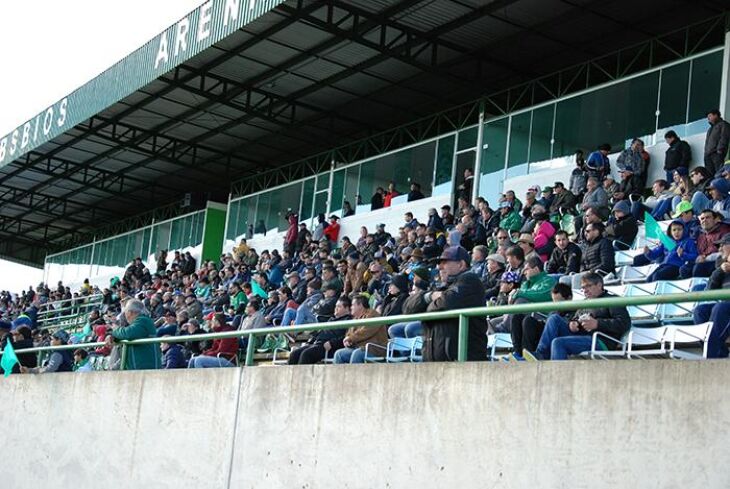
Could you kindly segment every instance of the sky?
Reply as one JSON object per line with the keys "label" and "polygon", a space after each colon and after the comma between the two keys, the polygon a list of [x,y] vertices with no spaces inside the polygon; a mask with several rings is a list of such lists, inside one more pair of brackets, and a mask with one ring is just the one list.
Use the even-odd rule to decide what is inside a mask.
{"label": "sky", "polygon": [[[0,9],[0,138],[73,91],[154,37],[202,4],[204,0],[126,0],[122,2],[91,0],[3,0]],[[21,266],[0,259],[0,290],[19,292],[31,285],[36,286],[42,279],[42,270]]]}

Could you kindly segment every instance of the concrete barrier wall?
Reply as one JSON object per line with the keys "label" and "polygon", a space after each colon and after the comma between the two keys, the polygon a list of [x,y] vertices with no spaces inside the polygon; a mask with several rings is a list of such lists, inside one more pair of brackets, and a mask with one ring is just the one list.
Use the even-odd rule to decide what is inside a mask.
{"label": "concrete barrier wall", "polygon": [[230,369],[177,372],[62,374],[34,377],[16,376],[0,382],[4,442],[10,440],[12,449],[2,458],[3,488],[64,487],[130,487],[331,488],[413,488],[637,487],[646,488],[730,486],[730,470],[725,466],[730,408],[727,383],[730,363],[719,361],[689,363],[656,361],[648,362],[574,362],[531,364],[465,364],[330,366]]}

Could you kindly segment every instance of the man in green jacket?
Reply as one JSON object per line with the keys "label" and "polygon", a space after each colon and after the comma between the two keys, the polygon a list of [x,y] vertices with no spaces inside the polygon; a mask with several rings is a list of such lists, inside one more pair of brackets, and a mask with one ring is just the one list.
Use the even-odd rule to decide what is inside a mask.
{"label": "man in green jacket", "polygon": [[499,203],[500,219],[499,227],[508,230],[510,233],[519,231],[522,226],[522,221],[518,213],[512,208],[512,204],[508,201],[505,200]]}
{"label": "man in green jacket", "polygon": [[[108,340],[111,346],[112,341],[121,340],[132,340],[156,337],[156,329],[153,322],[141,301],[131,299],[124,305],[124,315],[128,326],[115,329]],[[156,369],[160,368],[161,362],[159,344],[145,344],[143,345],[127,345],[126,359],[122,369],[129,370]]]}
{"label": "man in green jacket", "polygon": [[[537,256],[526,258],[523,270],[523,275],[524,279],[520,288],[512,293],[510,300],[510,304],[521,303],[549,302],[552,300],[551,291],[557,281],[545,272],[542,260]],[[520,360],[523,347],[522,340],[523,329],[522,324],[526,316],[525,314],[514,314],[509,317],[510,330],[513,346],[513,355]]]}

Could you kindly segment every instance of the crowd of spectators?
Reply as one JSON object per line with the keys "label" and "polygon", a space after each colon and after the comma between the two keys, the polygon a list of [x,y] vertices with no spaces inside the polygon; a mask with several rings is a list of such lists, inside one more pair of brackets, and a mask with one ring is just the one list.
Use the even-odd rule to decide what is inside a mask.
{"label": "crowd of spectators", "polygon": [[[110,368],[118,368],[121,361],[117,340],[150,337],[190,336],[185,341],[129,347],[125,368],[198,368],[235,366],[246,341],[233,338],[195,342],[195,334],[349,320],[351,328],[314,331],[298,346],[291,335],[269,335],[255,346],[259,352],[290,349],[289,364],[311,364],[327,359],[335,363],[363,363],[367,354],[382,356],[388,339],[423,337],[423,361],[451,361],[457,359],[457,319],[402,323],[370,328],[359,326],[358,319],[496,305],[570,300],[576,288],[587,298],[608,297],[603,280],[616,274],[615,251],[632,248],[643,220],[671,220],[664,238],[635,257],[633,265],[658,264],[648,281],[709,276],[708,289],[730,286],[730,161],[726,162],[730,127],[715,110],[708,113],[708,130],[702,166],[689,167],[693,159],[690,146],[673,131],[665,133],[668,148],[662,165],[666,178],[646,181],[653,163],[641,140],[637,139],[617,157],[618,179],[612,177],[608,156],[612,148],[605,143],[586,156],[577,150],[569,182],[530,187],[522,199],[509,189],[493,204],[480,197],[472,200],[473,173],[469,168],[457,186],[455,205],[429,210],[422,223],[410,212],[404,213],[402,225],[391,233],[383,223],[369,229],[363,226],[357,236],[341,236],[340,215],[319,215],[312,230],[291,211],[286,217],[289,226],[280,250],[256,250],[244,239],[218,260],[198,264],[188,252],[160,253],[152,271],[138,257],[102,291],[86,284],[75,298],[94,293],[103,294],[102,308],[92,313],[82,333],[55,332],[51,338],[34,335],[35,315],[45,302],[74,297],[62,284],[54,292],[42,285],[15,298],[3,292],[0,311],[15,321],[0,323],[0,337],[17,345],[101,342],[105,345],[89,352],[82,348],[72,353],[57,352],[40,368],[28,358],[18,370],[31,373],[86,369],[92,356],[108,356]],[[564,313],[470,317],[468,360],[486,360],[488,331],[511,333],[514,359],[563,359],[590,348],[591,334],[596,331],[618,339],[631,327],[627,308],[617,307]],[[710,356],[728,356],[724,341],[728,335],[730,304],[704,305],[695,312],[697,322],[714,320]],[[388,205],[397,192],[392,183],[387,191],[379,188],[372,200],[373,209]],[[408,200],[423,198],[417,184],[412,185]]]}

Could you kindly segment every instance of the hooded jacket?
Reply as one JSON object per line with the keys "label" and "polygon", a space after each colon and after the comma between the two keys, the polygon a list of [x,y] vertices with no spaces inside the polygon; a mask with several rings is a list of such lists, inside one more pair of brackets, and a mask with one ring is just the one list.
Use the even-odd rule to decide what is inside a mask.
{"label": "hooded jacket", "polygon": [[[672,251],[668,251],[663,244],[649,250],[646,256],[651,260],[658,263],[680,267],[687,263],[693,263],[698,255],[697,247],[694,239],[690,238],[688,228],[683,221],[678,219],[671,222],[666,232],[670,239],[676,243],[676,247]],[[674,240],[671,235],[671,229],[674,224],[678,224],[682,226],[683,230],[683,236],[678,240]],[[682,249],[682,255],[677,254],[679,249]]]}
{"label": "hooded jacket", "polygon": [[710,186],[716,189],[722,196],[722,200],[713,200],[711,209],[721,214],[726,219],[730,218],[730,183],[727,179],[721,178],[717,178],[712,181]]}
{"label": "hooded jacket", "polygon": [[538,274],[530,278],[523,281],[519,289],[513,299],[523,299],[532,302],[547,302],[551,301],[551,291],[557,281],[552,277],[550,277],[544,270]]}

